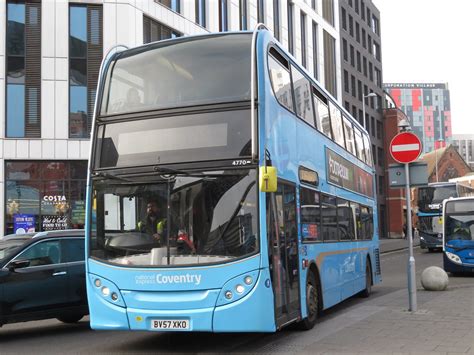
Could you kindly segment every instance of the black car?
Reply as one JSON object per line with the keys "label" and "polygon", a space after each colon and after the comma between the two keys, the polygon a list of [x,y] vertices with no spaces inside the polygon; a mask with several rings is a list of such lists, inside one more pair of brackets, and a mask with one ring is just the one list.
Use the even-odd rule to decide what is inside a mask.
{"label": "black car", "polygon": [[64,230],[60,231],[41,232],[31,236],[9,236],[0,239],[0,326],[7,323],[54,318],[66,323],[78,322],[83,316],[88,314],[86,290],[84,252],[85,244],[84,230]]}

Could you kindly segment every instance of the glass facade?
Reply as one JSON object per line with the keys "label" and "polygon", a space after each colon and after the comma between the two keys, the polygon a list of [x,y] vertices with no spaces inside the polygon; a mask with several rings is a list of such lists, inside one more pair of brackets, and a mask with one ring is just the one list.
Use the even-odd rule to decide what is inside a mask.
{"label": "glass facade", "polygon": [[99,67],[102,57],[102,7],[94,5],[71,5],[69,9],[69,134],[70,138],[89,138],[91,125]]}
{"label": "glass facade", "polygon": [[25,231],[42,231],[59,229],[84,228],[85,218],[85,209],[87,161],[6,161],[5,166],[5,234],[15,233],[21,228]]}
{"label": "glass facade", "polygon": [[41,45],[40,36],[41,19],[40,12],[40,3],[18,2],[8,1],[7,6],[6,54],[6,137],[13,138],[40,138],[40,90],[41,86],[40,79],[41,66],[40,49]]}

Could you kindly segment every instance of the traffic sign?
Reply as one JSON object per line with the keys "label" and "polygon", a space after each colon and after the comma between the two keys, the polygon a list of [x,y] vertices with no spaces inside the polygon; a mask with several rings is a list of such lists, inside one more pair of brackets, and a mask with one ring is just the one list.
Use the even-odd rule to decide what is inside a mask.
{"label": "traffic sign", "polygon": [[400,163],[408,163],[412,162],[416,160],[420,154],[422,149],[422,145],[420,139],[414,134],[410,132],[403,132],[396,135],[392,140],[390,144],[390,154],[394,160]]}

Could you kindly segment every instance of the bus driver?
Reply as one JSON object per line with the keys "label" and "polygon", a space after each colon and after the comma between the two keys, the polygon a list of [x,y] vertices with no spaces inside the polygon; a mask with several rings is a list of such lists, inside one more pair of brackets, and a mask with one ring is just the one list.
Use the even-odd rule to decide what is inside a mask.
{"label": "bus driver", "polygon": [[153,236],[157,241],[161,241],[161,237],[163,234],[166,223],[166,218],[160,218],[159,215],[160,210],[156,201],[150,201],[147,205],[146,212],[146,216],[144,220],[138,222],[138,230],[143,233],[146,233]]}

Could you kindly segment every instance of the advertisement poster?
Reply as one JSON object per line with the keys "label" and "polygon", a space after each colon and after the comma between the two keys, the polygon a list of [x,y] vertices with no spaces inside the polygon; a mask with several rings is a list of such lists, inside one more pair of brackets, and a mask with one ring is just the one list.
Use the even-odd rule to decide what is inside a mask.
{"label": "advertisement poster", "polygon": [[59,230],[61,230],[68,229],[68,225],[69,225],[67,216],[45,215],[43,215],[42,218],[42,224],[41,222],[42,228],[41,226],[42,231]]}
{"label": "advertisement poster", "polygon": [[332,151],[326,148],[327,177],[327,181],[335,185],[369,197],[374,197],[373,184],[373,176],[361,168],[344,158]]}
{"label": "advertisement poster", "polygon": [[35,216],[30,214],[14,214],[13,216],[14,228],[14,233],[17,234],[23,234],[33,232],[35,232]]}

